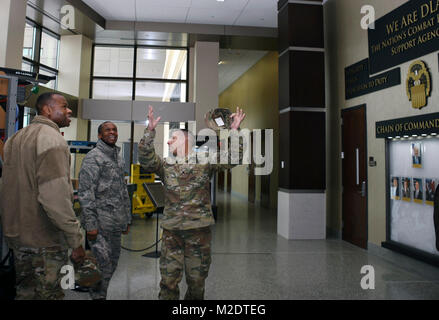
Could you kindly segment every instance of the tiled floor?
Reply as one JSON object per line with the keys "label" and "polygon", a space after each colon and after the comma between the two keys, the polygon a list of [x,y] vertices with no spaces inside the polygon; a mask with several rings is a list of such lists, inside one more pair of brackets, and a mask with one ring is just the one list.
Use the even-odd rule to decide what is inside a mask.
{"label": "tiled floor", "polygon": [[[439,299],[439,269],[389,251],[382,256],[378,256],[340,240],[289,241],[276,235],[276,212],[254,206],[236,197],[221,193],[217,199],[219,208],[217,224],[214,228],[213,247],[213,260],[206,286],[206,299],[230,299],[234,300],[273,299]],[[120,261],[109,287],[108,299],[157,299],[160,277],[158,259],[142,257],[145,252],[130,252],[122,250]],[[123,245],[135,249],[147,247],[154,242],[155,232],[155,218],[145,220],[135,219],[130,234],[123,239]],[[375,275],[375,290],[362,290],[360,283],[363,276],[360,272],[363,265],[370,265],[374,267]],[[66,292],[66,299],[88,299],[88,293]],[[181,296],[185,294],[186,286],[184,277],[181,286]]]}

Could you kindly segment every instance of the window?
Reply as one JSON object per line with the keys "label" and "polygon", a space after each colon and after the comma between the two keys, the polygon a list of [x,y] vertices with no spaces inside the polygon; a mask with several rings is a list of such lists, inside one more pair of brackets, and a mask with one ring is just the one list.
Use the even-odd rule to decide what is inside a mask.
{"label": "window", "polygon": [[96,47],[95,50],[94,73],[93,71],[94,76],[105,77],[123,77],[132,78],[133,76],[134,52],[134,48],[128,48],[120,47],[122,48],[112,47]]}
{"label": "window", "polygon": [[170,82],[144,81],[136,81],[136,96],[135,100],[146,101],[152,101],[175,102],[186,102],[186,83]]}
{"label": "window", "polygon": [[[28,19],[25,26],[25,30],[23,48],[23,53],[22,70],[38,73],[49,76],[56,77],[58,76],[58,64],[60,36],[49,30]],[[48,83],[40,85],[56,90],[57,88],[57,80],[53,80]]]}
{"label": "window", "polygon": [[41,38],[40,59],[40,63],[42,64],[50,67],[56,69],[58,68],[58,52],[59,40],[55,37],[54,37],[43,31]]}
{"label": "window", "polygon": [[[57,75],[57,73],[49,70],[42,67],[40,67],[39,73],[42,75],[53,77],[56,77]],[[41,86],[44,86],[55,90],[57,86],[57,80],[53,80],[51,81],[50,81],[46,84],[41,84]]]}
{"label": "window", "polygon": [[162,49],[144,48],[139,48],[137,51],[137,77],[141,78],[168,79],[173,79],[186,80],[187,50]]}
{"label": "window", "polygon": [[31,64],[26,62],[22,62],[22,66],[21,68],[23,71],[32,72],[32,66]]}
{"label": "window", "polygon": [[[91,98],[97,99],[155,101],[172,102],[187,102],[188,78],[188,48],[176,48],[141,46],[94,45],[93,71],[91,83]],[[137,144],[140,140],[146,127],[146,122],[129,123],[125,122],[118,122],[119,132],[119,145],[128,152],[128,146],[132,144],[133,153],[131,157],[123,152],[127,162],[132,158],[134,163],[137,163]],[[157,133],[155,147],[157,153],[165,158],[168,154],[168,147],[167,142],[172,128],[185,127],[186,123],[160,123],[156,129]],[[103,121],[92,120],[92,126],[90,137],[92,141],[97,140],[96,127]],[[134,137],[132,142],[130,136]]]}
{"label": "window", "polygon": [[94,53],[92,83],[92,98],[99,99],[165,101],[187,102],[187,74],[188,48],[177,48],[112,45],[94,45]]}
{"label": "window", "polygon": [[31,25],[27,23],[26,22],[25,29],[24,39],[23,48],[23,57],[25,57],[32,60],[33,58],[33,54],[35,46],[35,42],[36,28]]}
{"label": "window", "polygon": [[29,125],[34,117],[36,116],[36,110],[32,108],[24,107],[23,123],[23,127],[25,127]]}
{"label": "window", "polygon": [[94,80],[93,83],[93,96],[92,94],[93,99],[114,100],[132,100],[132,81],[120,80],[113,80]]}

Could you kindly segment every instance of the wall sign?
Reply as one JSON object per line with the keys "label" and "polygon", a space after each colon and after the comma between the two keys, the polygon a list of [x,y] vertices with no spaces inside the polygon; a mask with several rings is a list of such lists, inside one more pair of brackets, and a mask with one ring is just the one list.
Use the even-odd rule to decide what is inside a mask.
{"label": "wall sign", "polygon": [[369,69],[369,59],[365,59],[361,61],[345,68],[345,98],[349,99],[394,86],[401,84],[401,75],[400,68],[397,68],[370,78]]}
{"label": "wall sign", "polygon": [[384,121],[376,122],[376,138],[399,137],[410,136],[415,135],[430,134],[434,133],[439,134],[439,113],[433,113],[412,117],[402,118]]}
{"label": "wall sign", "polygon": [[421,109],[427,105],[427,97],[430,96],[431,90],[431,80],[430,75],[425,63],[419,60],[414,62],[410,65],[407,77],[406,85],[407,95],[410,101],[412,101],[412,107],[416,109]]}
{"label": "wall sign", "polygon": [[375,21],[375,29],[368,29],[369,53],[369,61],[371,74],[387,69],[430,53],[439,50],[439,0],[411,0],[398,8],[379,19]]}

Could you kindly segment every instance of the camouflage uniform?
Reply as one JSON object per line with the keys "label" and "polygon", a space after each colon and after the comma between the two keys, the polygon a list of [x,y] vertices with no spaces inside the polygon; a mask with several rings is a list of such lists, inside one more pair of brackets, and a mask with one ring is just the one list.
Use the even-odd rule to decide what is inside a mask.
{"label": "camouflage uniform", "polygon": [[57,247],[49,248],[34,248],[16,247],[12,246],[14,254],[16,273],[16,278],[17,300],[61,300],[65,297],[60,284],[61,279],[64,275],[60,273],[61,268],[68,263],[68,251]]}
{"label": "camouflage uniform", "polygon": [[98,262],[98,266],[102,273],[102,282],[95,290],[91,290],[92,298],[101,299],[106,298],[108,286],[113,274],[116,269],[121,249],[121,233],[125,231],[131,222],[130,200],[124,179],[124,167],[122,158],[119,156],[120,148],[116,146],[112,147],[99,140],[96,147],[87,154],[83,161],[79,176],[79,186],[78,195],[82,210],[81,219],[82,225],[86,231],[98,230],[97,240],[89,241],[92,251]]}
{"label": "camouflage uniform", "polygon": [[168,230],[164,229],[162,241],[163,241],[161,252],[160,267],[162,278],[160,285],[161,290],[159,299],[179,300],[179,289],[178,285],[182,278],[184,267],[186,274],[186,280],[188,285],[188,289],[185,295],[185,300],[201,300],[204,296],[204,282],[208,275],[209,268],[211,263],[211,241],[212,235],[209,227],[187,230]]}
{"label": "camouflage uniform", "polygon": [[79,286],[86,288],[91,288],[96,286],[102,279],[101,273],[97,265],[97,261],[91,251],[87,250],[83,261],[79,263],[73,262],[75,273],[75,283]]}
{"label": "camouflage uniform", "polygon": [[139,161],[145,170],[159,175],[163,182],[165,189],[165,204],[164,215],[161,226],[164,230],[163,234],[162,253],[160,258],[161,280],[160,285],[161,289],[159,299],[179,299],[178,285],[182,278],[185,267],[188,290],[184,299],[195,299],[200,300],[204,298],[204,287],[211,261],[211,233],[210,226],[214,224],[214,220],[210,200],[210,179],[215,171],[229,169],[235,166],[230,164],[214,164],[180,163],[170,164],[162,159],[155,153],[153,141],[156,132],[145,129],[145,134],[139,145]]}

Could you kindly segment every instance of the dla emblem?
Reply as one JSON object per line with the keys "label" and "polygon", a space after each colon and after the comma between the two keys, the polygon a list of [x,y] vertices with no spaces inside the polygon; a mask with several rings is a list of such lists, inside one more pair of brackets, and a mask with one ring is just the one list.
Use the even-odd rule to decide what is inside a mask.
{"label": "dla emblem", "polygon": [[412,101],[412,107],[416,109],[421,109],[427,105],[427,97],[429,97],[431,92],[431,81],[429,72],[424,62],[419,60],[414,62],[410,65],[406,84],[407,94],[410,101]]}

